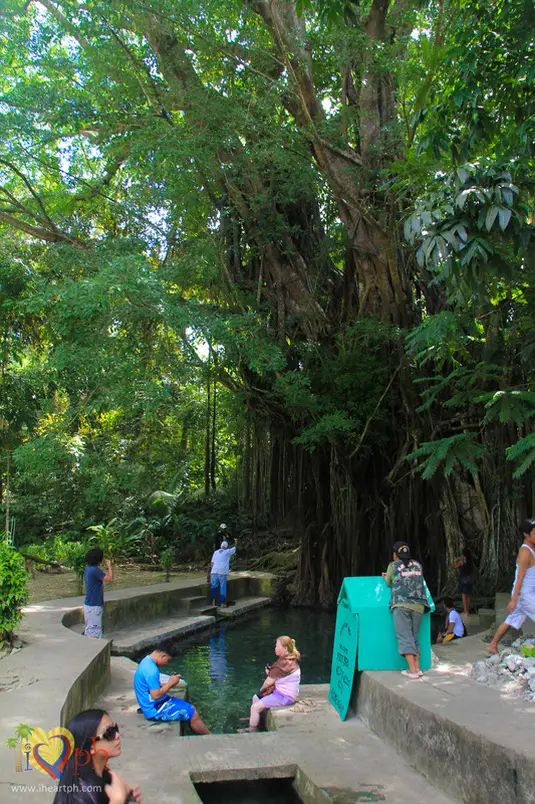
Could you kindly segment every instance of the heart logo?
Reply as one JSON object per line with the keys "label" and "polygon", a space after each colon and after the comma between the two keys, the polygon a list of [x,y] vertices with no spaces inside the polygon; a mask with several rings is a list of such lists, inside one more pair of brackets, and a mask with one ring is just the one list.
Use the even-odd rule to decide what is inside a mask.
{"label": "heart logo", "polygon": [[66,728],[56,727],[47,732],[40,728],[34,728],[27,742],[32,749],[29,759],[30,764],[37,770],[50,776],[55,779],[59,779],[66,764],[74,748],[74,739],[72,735]]}

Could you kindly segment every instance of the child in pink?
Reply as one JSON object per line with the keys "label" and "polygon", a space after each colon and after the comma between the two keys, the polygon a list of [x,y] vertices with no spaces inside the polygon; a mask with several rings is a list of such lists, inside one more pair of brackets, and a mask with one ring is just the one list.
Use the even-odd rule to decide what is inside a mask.
{"label": "child in pink", "polygon": [[301,675],[299,664],[300,654],[295,645],[295,641],[288,636],[281,636],[276,640],[275,652],[278,658],[272,666],[266,666],[266,679],[260,690],[261,698],[258,694],[253,696],[250,714],[249,727],[240,731],[252,732],[257,731],[261,713],[266,709],[274,707],[292,706],[297,700],[299,695],[299,686]]}

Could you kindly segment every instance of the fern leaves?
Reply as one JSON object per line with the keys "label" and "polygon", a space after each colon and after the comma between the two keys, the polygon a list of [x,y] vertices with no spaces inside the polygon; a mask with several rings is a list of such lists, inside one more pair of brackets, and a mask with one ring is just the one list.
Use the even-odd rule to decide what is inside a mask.
{"label": "fern leaves", "polygon": [[474,435],[467,433],[461,433],[435,441],[423,443],[419,448],[408,455],[405,460],[418,460],[418,470],[422,472],[422,477],[427,480],[431,479],[440,467],[447,478],[456,466],[463,468],[475,475],[478,471],[476,460],[482,457],[485,451],[484,446],[476,441]]}

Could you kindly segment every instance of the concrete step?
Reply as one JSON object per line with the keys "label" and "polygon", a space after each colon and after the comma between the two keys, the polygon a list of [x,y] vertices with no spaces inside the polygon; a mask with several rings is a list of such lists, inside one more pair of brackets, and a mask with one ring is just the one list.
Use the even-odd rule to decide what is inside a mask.
{"label": "concrete step", "polygon": [[489,628],[495,626],[496,617],[496,613],[495,609],[489,608],[480,608],[478,611],[479,620],[480,624],[483,628]]}
{"label": "concrete step", "polygon": [[199,614],[201,614],[205,616],[211,616],[216,617],[217,615],[218,610],[216,606],[212,604],[204,608],[199,609]]}
{"label": "concrete step", "polygon": [[203,595],[201,596],[185,597],[180,600],[180,609],[185,609],[189,611],[197,611],[203,608],[207,607],[207,597]]}
{"label": "concrete step", "polygon": [[201,614],[196,614],[192,616],[178,616],[156,619],[152,621],[104,633],[104,637],[112,640],[112,655],[122,655],[132,658],[145,649],[152,648],[160,639],[172,639],[205,630],[213,625],[216,621],[215,616],[205,616]]}
{"label": "concrete step", "polygon": [[227,608],[226,606],[218,606],[217,611],[219,617],[231,619],[243,615],[250,611],[267,606],[270,602],[270,598],[266,597],[245,597],[239,599],[232,605]]}
{"label": "concrete step", "polygon": [[269,605],[271,599],[267,597],[247,597],[239,599],[233,606],[228,608],[220,607],[208,607],[199,611],[192,610],[188,616],[181,616],[180,612],[174,616],[161,618],[120,629],[113,629],[104,631],[104,637],[113,641],[111,652],[115,656],[136,657],[141,651],[150,649],[161,639],[173,639],[209,629],[219,621],[226,618],[230,619],[242,616],[253,610]]}

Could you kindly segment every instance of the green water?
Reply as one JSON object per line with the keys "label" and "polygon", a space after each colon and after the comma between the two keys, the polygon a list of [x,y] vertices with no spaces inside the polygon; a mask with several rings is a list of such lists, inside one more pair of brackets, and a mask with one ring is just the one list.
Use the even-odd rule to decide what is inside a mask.
{"label": "green water", "polygon": [[274,646],[278,636],[286,634],[295,639],[297,648],[301,651],[302,684],[324,683],[329,682],[335,618],[335,614],[299,609],[285,609],[269,608],[262,610],[249,619],[222,624],[217,632],[194,636],[177,644],[175,658],[165,669],[166,673],[179,672],[188,683],[190,699],[209,728],[216,733],[229,733],[245,725],[240,719],[248,716],[252,696],[259,689],[265,678],[264,665],[275,661]]}

